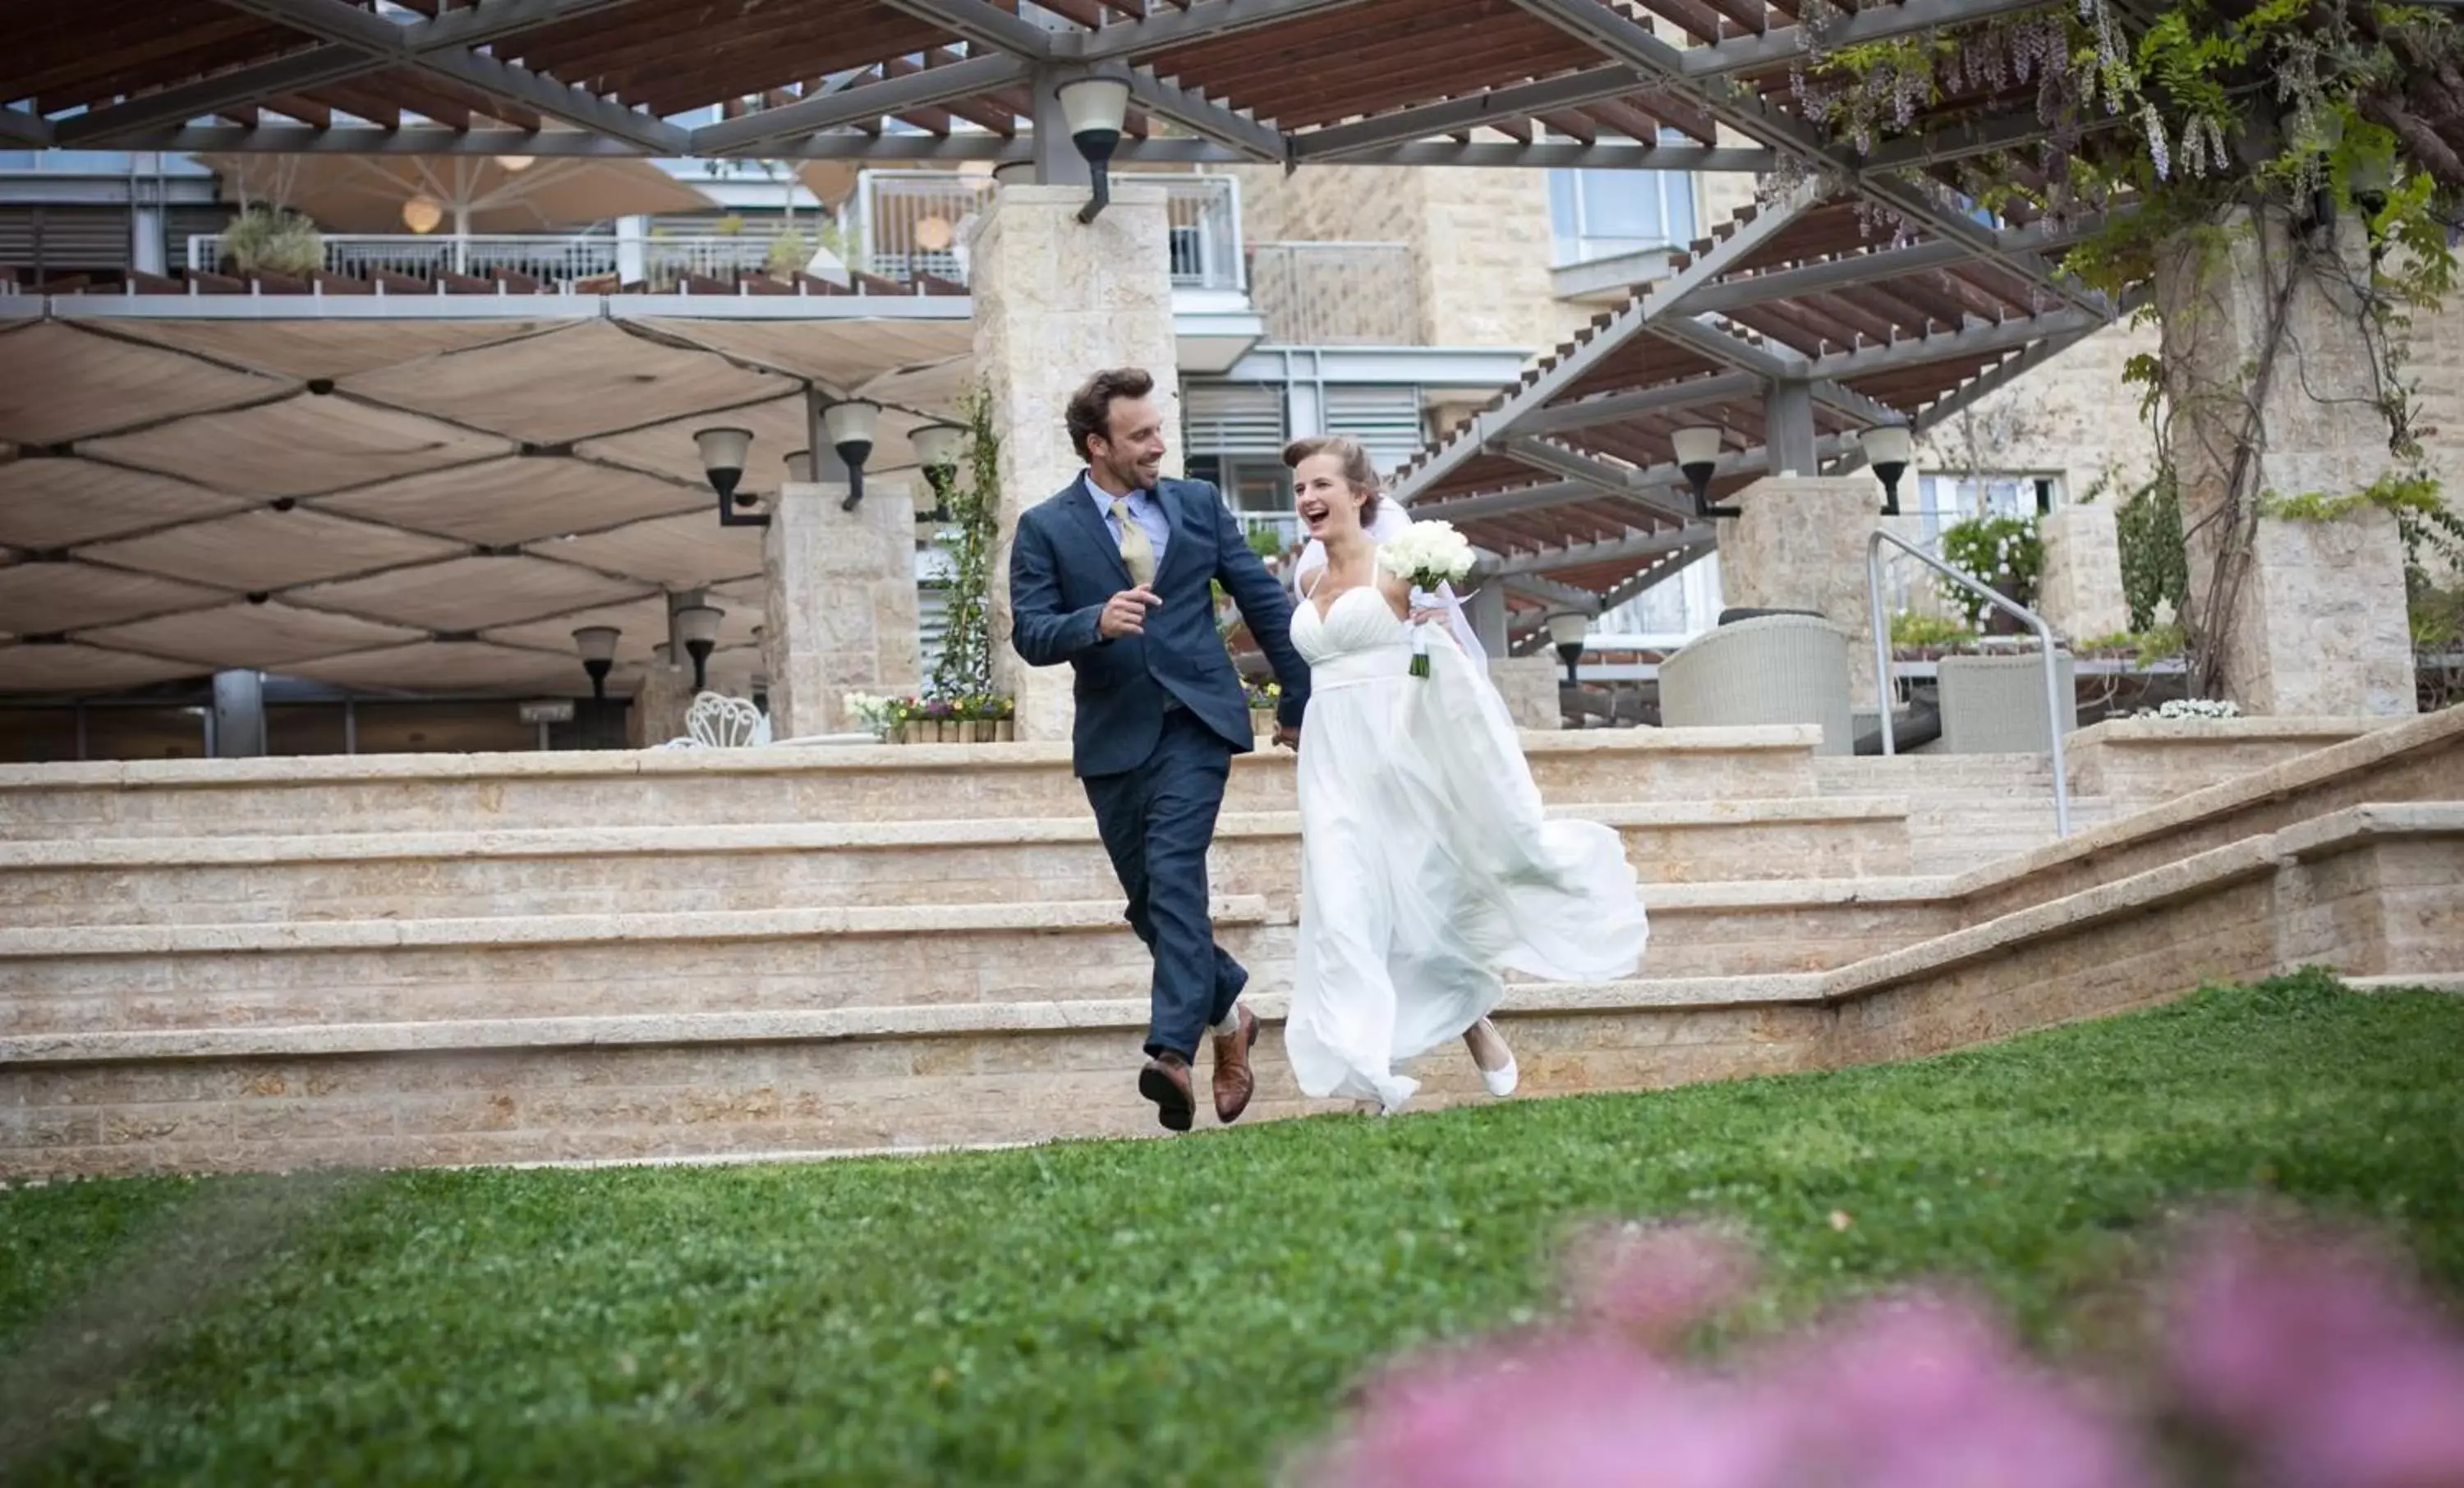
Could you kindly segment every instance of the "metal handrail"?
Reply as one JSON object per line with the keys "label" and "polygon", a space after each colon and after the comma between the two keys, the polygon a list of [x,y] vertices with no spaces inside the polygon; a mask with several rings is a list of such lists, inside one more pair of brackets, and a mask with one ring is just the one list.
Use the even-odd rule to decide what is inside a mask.
{"label": "metal handrail", "polygon": [[1885,542],[1984,599],[1995,607],[2032,626],[2038,638],[2045,677],[2055,811],[2057,840],[2070,836],[2070,818],[2064,745],[2060,720],[2062,713],[2054,632],[2042,617],[2006,598],[1983,581],[1938,559],[1890,531],[1878,529],[1869,537],[1867,558],[1869,603],[1878,669],[1878,708],[1883,755],[1896,754],[1892,709],[1894,689],[1886,617],[1881,599],[1881,551]]}

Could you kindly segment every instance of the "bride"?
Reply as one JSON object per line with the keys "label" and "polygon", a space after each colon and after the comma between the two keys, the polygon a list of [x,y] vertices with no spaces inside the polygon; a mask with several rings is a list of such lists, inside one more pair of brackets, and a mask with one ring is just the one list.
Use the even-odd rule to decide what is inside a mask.
{"label": "bride", "polygon": [[[1433,608],[1415,609],[1407,583],[1379,570],[1371,531],[1382,506],[1367,453],[1351,438],[1300,439],[1286,450],[1299,516],[1326,556],[1322,568],[1303,559],[1291,640],[1311,667],[1312,688],[1297,766],[1303,857],[1299,938],[1286,1048],[1299,1085],[1311,1098],[1349,1097],[1393,1114],[1419,1086],[1397,1064],[1461,1036],[1492,1095],[1510,1094],[1518,1079],[1513,1054],[1487,1016],[1504,996],[1503,969],[1551,980],[1601,981],[1633,974],[1648,938],[1645,914],[1617,833],[1598,823],[1547,820],[1503,701]],[[1411,675],[1411,625],[1428,625],[1429,676]]]}

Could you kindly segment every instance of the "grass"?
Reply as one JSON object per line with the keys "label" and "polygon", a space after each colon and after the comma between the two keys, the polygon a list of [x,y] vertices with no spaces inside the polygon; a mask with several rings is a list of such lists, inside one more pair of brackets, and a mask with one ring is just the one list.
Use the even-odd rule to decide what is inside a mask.
{"label": "grass", "polygon": [[246,1215],[269,1191],[228,1182],[90,1182],[0,1192],[0,1351],[67,1334],[38,1319],[77,1295],[111,1297],[150,1239],[171,1241],[179,1324],[122,1379],[70,1413],[19,1469],[25,1482],[1261,1482],[1289,1445],[1320,1430],[1363,1366],[1414,1340],[1495,1325],[1548,1302],[1547,1258],[1567,1223],[1595,1214],[1728,1215],[1755,1234],[1771,1269],[1765,1324],[1896,1280],[1949,1273],[1988,1287],[2039,1342],[2060,1350],[2173,1214],[2205,1197],[2262,1189],[2391,1227],[2452,1295],[2464,1276],[2464,1000],[2426,994],[2356,997],[2313,975],[2205,994],[2173,1007],[1914,1064],[1628,1096],[1510,1104],[1387,1122],[1310,1119],[1185,1140],[796,1167],[392,1173],[331,1187],[299,1225],[217,1290],[214,1265],[187,1261],[202,1205]]}

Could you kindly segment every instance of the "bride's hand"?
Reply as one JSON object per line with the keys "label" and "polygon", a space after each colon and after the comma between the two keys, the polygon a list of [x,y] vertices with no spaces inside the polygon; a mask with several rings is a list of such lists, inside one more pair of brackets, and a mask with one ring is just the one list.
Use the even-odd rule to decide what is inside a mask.
{"label": "bride's hand", "polygon": [[1408,622],[1412,624],[1429,623],[1442,625],[1450,622],[1451,616],[1448,610],[1441,608],[1415,608],[1410,611],[1407,617]]}

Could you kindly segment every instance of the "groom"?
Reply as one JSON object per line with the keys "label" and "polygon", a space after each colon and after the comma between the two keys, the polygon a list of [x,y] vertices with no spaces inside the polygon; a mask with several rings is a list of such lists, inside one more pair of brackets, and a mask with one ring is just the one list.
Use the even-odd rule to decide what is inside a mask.
{"label": "groom", "polygon": [[1196,1110],[1191,1067],[1201,1034],[1214,1036],[1213,1101],[1220,1122],[1236,1121],[1255,1089],[1249,1056],[1258,1022],[1237,1000],[1248,974],[1213,941],[1206,861],[1233,755],[1252,748],[1249,714],[1237,673],[1216,628],[1210,580],[1228,591],[1283,684],[1277,742],[1297,749],[1309,672],[1288,640],[1290,606],[1210,484],[1158,478],[1165,442],[1151,375],[1139,368],[1098,371],[1068,401],[1067,431],[1087,470],[1061,492],[1021,515],[1009,561],[1014,648],[1029,666],[1071,665],[1075,672],[1074,771],[1082,779],[1128,904],[1125,917],[1154,955],[1151,1023],[1138,1086],[1169,1130],[1189,1130]]}

